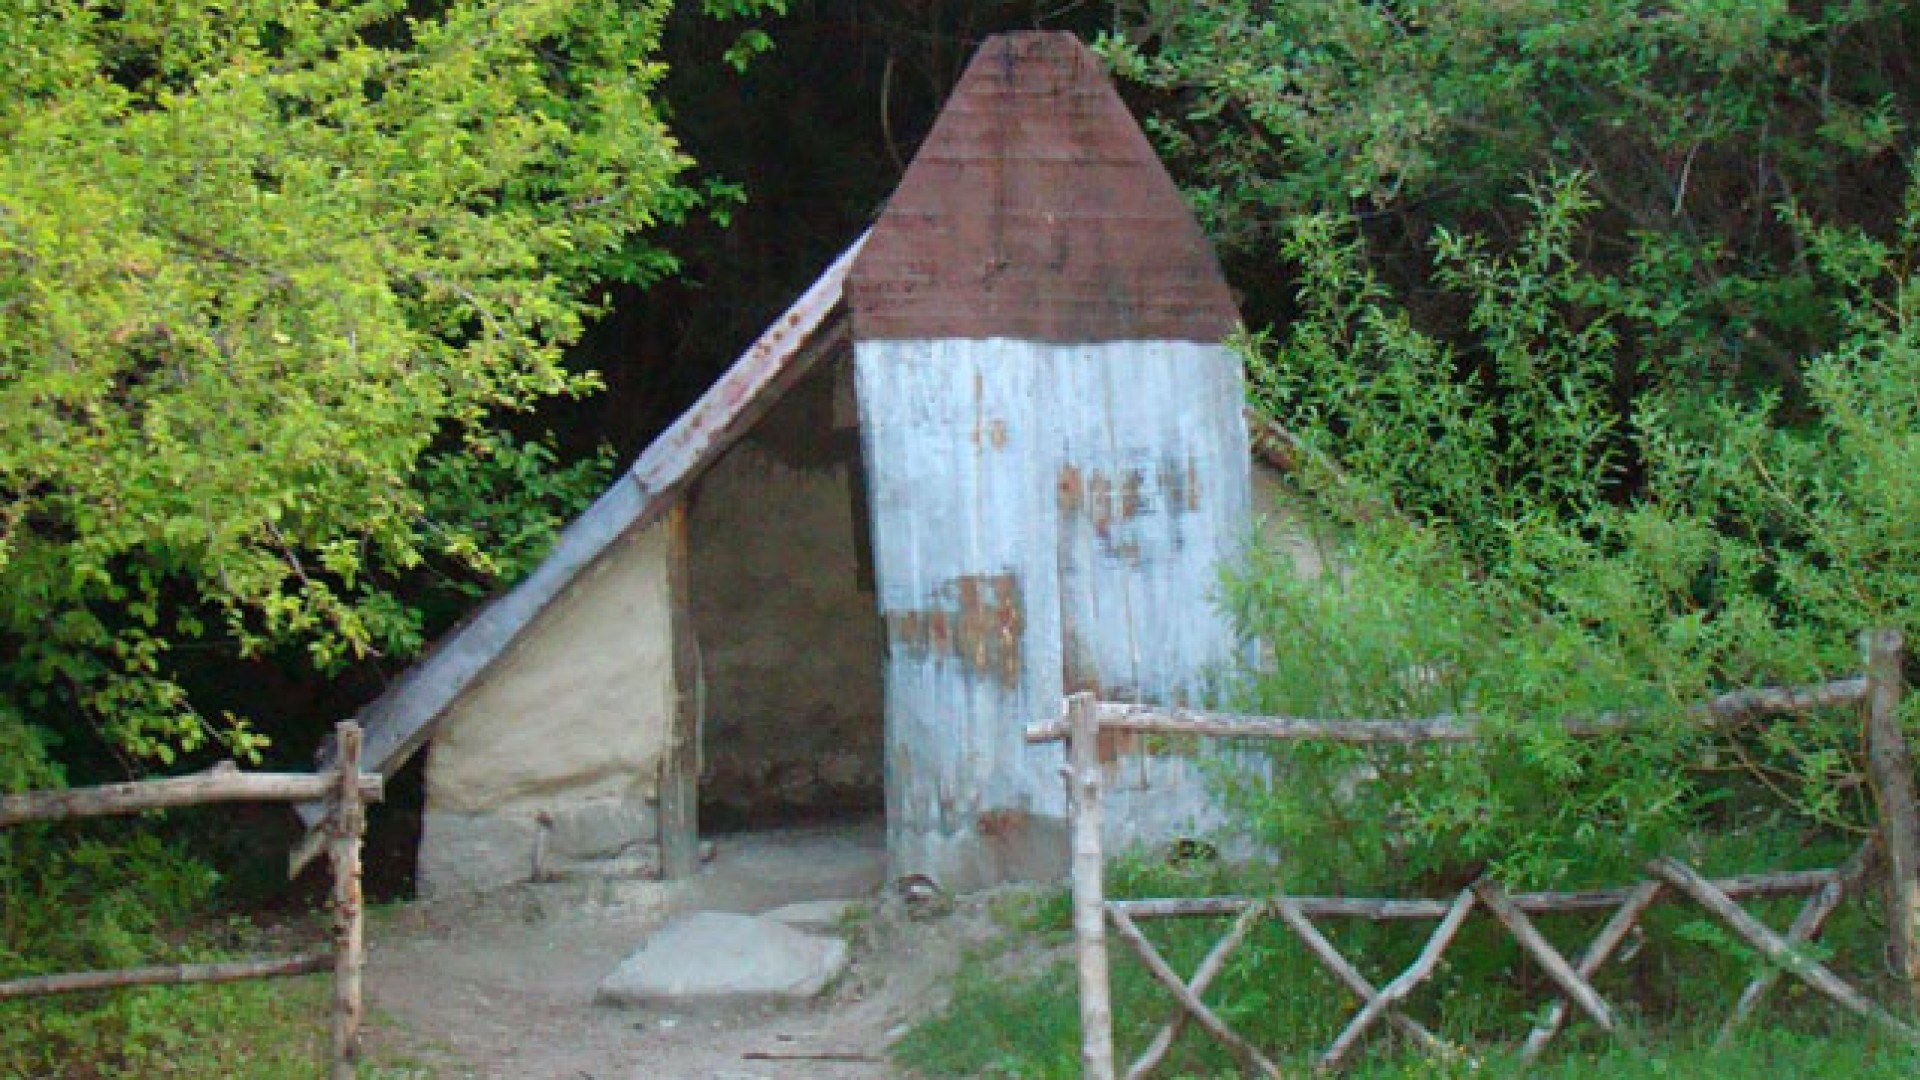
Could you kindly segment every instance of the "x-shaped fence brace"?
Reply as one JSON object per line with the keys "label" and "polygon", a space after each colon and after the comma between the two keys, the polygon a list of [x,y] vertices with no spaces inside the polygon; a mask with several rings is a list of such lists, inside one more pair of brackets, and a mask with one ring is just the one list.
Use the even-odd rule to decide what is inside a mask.
{"label": "x-shaped fence brace", "polygon": [[[1508,894],[1498,883],[1482,877],[1449,901],[1402,901],[1320,897],[1224,898],[1190,901],[1107,901],[1107,920],[1175,1001],[1176,1009],[1124,1075],[1130,1080],[1142,1080],[1157,1069],[1187,1025],[1194,1022],[1256,1073],[1278,1080],[1281,1069],[1205,1004],[1203,996],[1259,921],[1276,917],[1340,983],[1360,999],[1361,1006],[1318,1062],[1323,1072],[1341,1069],[1363,1036],[1382,1020],[1430,1052],[1447,1056],[1460,1052],[1404,1012],[1403,1003],[1430,977],[1468,917],[1481,908],[1503,927],[1556,986],[1559,996],[1524,1042],[1522,1060],[1533,1061],[1565,1026],[1570,1009],[1576,1008],[1602,1030],[1619,1037],[1622,1029],[1613,1009],[1594,988],[1590,980],[1610,960],[1648,909],[1663,900],[1689,899],[1714,916],[1770,962],[1744,989],[1721,1032],[1722,1040],[1751,1016],[1782,974],[1792,975],[1850,1012],[1918,1044],[1920,1031],[1881,1008],[1804,951],[1848,892],[1857,888],[1873,861],[1877,841],[1871,839],[1838,869],[1761,875],[1712,882],[1677,860],[1661,857],[1646,867],[1652,879],[1627,888],[1576,893]],[[1376,987],[1319,931],[1313,917],[1359,917],[1375,919],[1439,919],[1415,961],[1383,987]],[[1189,979],[1181,978],[1141,930],[1136,919],[1236,914],[1226,934],[1210,949]],[[1573,964],[1533,925],[1533,914],[1606,910],[1613,913]],[[1739,899],[1808,895],[1798,916],[1783,936],[1745,912]]]}

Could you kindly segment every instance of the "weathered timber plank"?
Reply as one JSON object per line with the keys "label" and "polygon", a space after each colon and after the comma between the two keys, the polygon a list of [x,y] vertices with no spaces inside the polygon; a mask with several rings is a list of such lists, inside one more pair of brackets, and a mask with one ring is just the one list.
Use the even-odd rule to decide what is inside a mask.
{"label": "weathered timber plank", "polygon": [[[1651,880],[1634,887],[1592,941],[1575,969],[1582,979],[1591,979],[1615,952],[1644,913],[1659,897],[1665,886],[1660,882]],[[1535,1060],[1564,1025],[1568,1011],[1567,1001],[1563,998],[1554,1000],[1542,1022],[1530,1032],[1522,1050],[1521,1060],[1530,1063]]]}
{"label": "weathered timber plank", "polygon": [[[335,784],[331,773],[310,774],[210,772],[188,776],[54,791],[30,792],[0,797],[0,827],[39,821],[55,821],[118,815],[212,803],[243,802],[293,802],[324,799]],[[379,775],[362,774],[359,780],[360,798],[375,803],[383,797],[383,780]]]}
{"label": "weathered timber plank", "polygon": [[1471,886],[1478,898],[1570,1000],[1579,1005],[1602,1030],[1612,1033],[1616,1026],[1611,1010],[1604,1000],[1539,931],[1496,882],[1482,877]]}
{"label": "weathered timber plank", "polygon": [[[1417,719],[1332,719],[1259,716],[1190,709],[1171,709],[1117,702],[1100,703],[1102,728],[1130,733],[1390,745],[1435,742],[1469,742],[1482,738],[1476,716],[1448,714]],[[1690,717],[1707,727],[1732,726],[1757,716],[1800,712],[1861,702],[1867,689],[1867,679],[1854,678],[1810,686],[1749,689],[1722,694],[1687,710]],[[1564,731],[1578,738],[1618,733],[1646,722],[1646,715],[1633,710],[1559,719]],[[1024,737],[1031,743],[1055,741],[1064,736],[1062,721],[1053,719],[1028,726]]]}
{"label": "weathered timber plank", "polygon": [[658,790],[658,822],[662,877],[671,881],[690,877],[698,870],[698,781],[701,746],[698,684],[701,679],[692,613],[689,522],[685,503],[676,503],[666,521],[670,636],[672,644],[675,707],[670,722],[666,752],[661,763]]}
{"label": "weathered timber plank", "polygon": [[[1229,932],[1210,949],[1187,984],[1188,990],[1196,999],[1204,1000],[1205,992],[1224,969],[1227,960],[1265,913],[1265,907],[1253,905],[1246,908],[1230,927]],[[1127,1080],[1144,1080],[1161,1064],[1175,1042],[1191,1020],[1191,1015],[1182,1007],[1177,1007],[1172,1016],[1160,1029],[1124,1075]]]}
{"label": "weathered timber plank", "polygon": [[1897,629],[1863,633],[1862,640],[1870,687],[1866,703],[1866,736],[1869,771],[1877,800],[1887,867],[1885,891],[1890,952],[1896,975],[1905,982],[1910,1006],[1920,1007],[1920,814],[1916,810],[1913,756],[1901,728],[1899,715],[1903,684],[1903,637]]}
{"label": "weathered timber plank", "polygon": [[1688,895],[1771,961],[1855,1015],[1871,1021],[1908,1040],[1920,1042],[1920,1032],[1896,1018],[1835,975],[1829,968],[1797,949],[1745,911],[1728,896],[1686,865],[1670,858],[1658,858],[1648,865],[1649,871],[1678,890]]}
{"label": "weathered timber plank", "polygon": [[1117,933],[1129,944],[1153,977],[1173,996],[1182,1008],[1214,1038],[1252,1067],[1271,1080],[1280,1080],[1281,1072],[1264,1054],[1233,1030],[1189,990],[1188,986],[1166,963],[1152,944],[1122,910],[1110,907],[1108,913]]}
{"label": "weathered timber plank", "polygon": [[846,263],[859,248],[857,241],[700,399],[641,454],[629,474],[642,492],[644,501],[635,524],[644,526],[664,515],[677,494],[759,421],[784,394],[822,360],[850,344],[850,329],[837,305],[840,283]]}
{"label": "weathered timber plank", "polygon": [[207,963],[159,965],[103,971],[46,975],[0,982],[0,1001],[48,995],[128,987],[231,982],[264,978],[298,976],[329,971],[332,966],[332,955],[322,952],[280,957]]}
{"label": "weathered timber plank", "polygon": [[1363,1034],[1387,1012],[1396,1006],[1429,977],[1476,903],[1476,896],[1470,888],[1462,891],[1453,902],[1414,962],[1376,995],[1366,1002],[1319,1060],[1320,1069],[1337,1072]]}

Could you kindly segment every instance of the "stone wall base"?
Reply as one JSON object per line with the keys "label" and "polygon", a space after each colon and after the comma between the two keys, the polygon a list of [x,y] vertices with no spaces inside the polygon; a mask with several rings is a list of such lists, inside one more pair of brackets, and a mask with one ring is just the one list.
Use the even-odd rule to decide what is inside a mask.
{"label": "stone wall base", "polygon": [[657,812],[651,802],[609,799],[539,808],[530,807],[483,813],[448,812],[429,808],[425,811],[419,852],[417,890],[424,900],[480,893],[527,882],[603,878],[656,878],[659,873]]}

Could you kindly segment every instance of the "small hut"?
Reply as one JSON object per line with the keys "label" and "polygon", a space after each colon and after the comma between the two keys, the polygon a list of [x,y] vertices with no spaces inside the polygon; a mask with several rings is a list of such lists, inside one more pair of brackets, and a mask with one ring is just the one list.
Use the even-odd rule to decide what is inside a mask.
{"label": "small hut", "polygon": [[[960,888],[1063,871],[1065,825],[1058,749],[1025,746],[1022,727],[1058,711],[1063,693],[1097,688],[1105,697],[1173,702],[1192,697],[1236,646],[1211,598],[1219,564],[1248,536],[1250,465],[1238,362],[1220,342],[1237,322],[1232,300],[1202,233],[1093,55],[1069,34],[996,36],[976,55],[880,219],[561,537],[544,564],[450,635],[364,712],[367,757],[388,772],[429,745],[419,879],[424,893],[483,889],[565,870],[691,872],[701,812],[748,821],[884,805],[890,869]],[[1203,825],[1208,806],[1189,760],[1114,746],[1110,842],[1151,841]]]}

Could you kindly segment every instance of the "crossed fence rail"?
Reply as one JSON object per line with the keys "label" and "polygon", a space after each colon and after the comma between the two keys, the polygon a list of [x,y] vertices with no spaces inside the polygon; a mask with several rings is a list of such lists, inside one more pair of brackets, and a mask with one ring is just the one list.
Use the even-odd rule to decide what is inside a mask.
{"label": "crossed fence rail", "polygon": [[[1459,1052],[1404,1011],[1403,1004],[1432,974],[1469,915],[1482,911],[1507,931],[1554,985],[1558,996],[1526,1038],[1521,1056],[1535,1060],[1577,1010],[1603,1031],[1619,1034],[1619,1018],[1590,981],[1617,952],[1646,912],[1660,902],[1690,901],[1714,917],[1769,961],[1746,985],[1721,1030],[1723,1040],[1748,1019],[1783,976],[1792,976],[1845,1010],[1917,1044],[1920,1030],[1866,996],[1805,951],[1837,908],[1878,867],[1886,870],[1889,949],[1912,1003],[1920,1003],[1920,826],[1916,817],[1913,759],[1898,724],[1904,642],[1896,631],[1863,634],[1865,676],[1810,687],[1746,690],[1720,696],[1694,709],[1698,722],[1722,727],[1759,716],[1854,704],[1863,710],[1869,770],[1880,809],[1880,828],[1840,867],[1709,880],[1679,860],[1659,857],[1646,866],[1647,879],[1617,889],[1509,894],[1485,876],[1447,900],[1297,896],[1106,900],[1103,891],[1101,731],[1382,744],[1476,739],[1471,720],[1455,717],[1408,721],[1251,717],[1100,702],[1085,694],[1067,699],[1063,717],[1028,729],[1028,742],[1067,741],[1067,796],[1072,823],[1073,906],[1081,1011],[1083,1075],[1089,1080],[1113,1080],[1115,1074],[1106,930],[1110,926],[1175,1002],[1175,1009],[1123,1075],[1131,1080],[1152,1076],[1185,1028],[1196,1024],[1257,1074],[1278,1079],[1281,1069],[1205,1003],[1204,994],[1257,924],[1278,919],[1332,976],[1362,1004],[1317,1063],[1323,1072],[1342,1069],[1365,1034],[1383,1022],[1432,1053]],[[1314,919],[1431,920],[1437,923],[1416,959],[1385,986],[1376,986],[1324,935]],[[1235,919],[1189,977],[1179,976],[1139,927],[1145,919],[1228,916]],[[1538,914],[1612,911],[1577,961],[1571,963],[1533,924]],[[1796,919],[1783,935],[1749,914],[1739,902],[1770,897],[1807,897]],[[1594,737],[1631,728],[1638,718],[1622,713],[1565,722],[1568,733]]]}

